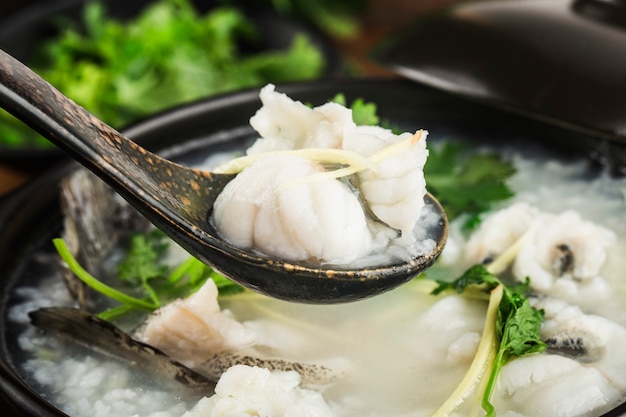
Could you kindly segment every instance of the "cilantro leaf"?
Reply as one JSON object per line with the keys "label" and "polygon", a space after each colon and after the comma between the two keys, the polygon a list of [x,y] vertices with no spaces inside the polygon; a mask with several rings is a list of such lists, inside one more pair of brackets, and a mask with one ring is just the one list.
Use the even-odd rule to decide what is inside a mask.
{"label": "cilantro leaf", "polygon": [[[487,317],[487,320],[495,320],[495,325],[484,327],[495,332],[496,350],[491,356],[478,351],[475,357],[494,358],[489,364],[471,367],[471,369],[482,369],[489,365],[487,384],[483,388],[481,404],[488,417],[495,416],[495,409],[490,400],[500,371],[511,359],[541,352],[547,347],[540,337],[540,328],[543,321],[543,312],[532,307],[527,296],[530,280],[526,279],[524,283],[513,285],[506,285],[484,265],[478,264],[469,268],[459,277],[452,282],[436,281],[439,285],[431,292],[436,295],[448,291],[454,291],[458,293],[464,293],[471,289],[488,294],[491,303],[498,293],[498,305],[496,314]],[[465,381],[473,379],[470,375],[465,378],[463,382],[471,386],[456,391],[461,392],[460,398],[467,392],[471,391],[482,375],[474,375],[472,385]],[[458,405],[457,398],[452,398],[445,402],[445,407],[452,407]],[[483,335],[483,340],[489,340],[495,336],[486,330]],[[481,343],[479,351],[485,346],[484,350],[490,349],[491,343]]]}
{"label": "cilantro leaf", "polygon": [[380,124],[380,120],[377,114],[377,107],[375,103],[371,102],[367,102],[362,98],[356,98],[349,106],[345,96],[343,93],[339,93],[330,100],[333,102],[341,105],[345,107],[349,107],[352,111],[352,119],[356,125],[365,125],[374,126]]}
{"label": "cilantro leaf", "polygon": [[102,294],[121,303],[131,309],[141,309],[150,311],[158,308],[152,303],[126,294],[110,286],[105,284],[87,272],[82,267],[74,257],[62,238],[55,238],[53,243],[60,257],[67,265],[70,270],[82,281],[87,285]]}
{"label": "cilantro leaf", "polygon": [[502,298],[497,324],[497,328],[499,339],[498,349],[482,398],[481,404],[486,413],[486,417],[495,417],[495,408],[490,400],[496,385],[497,378],[501,370],[511,359],[544,351],[546,347],[545,343],[541,340],[539,331],[543,320],[543,312],[532,307],[528,299],[517,293],[509,293]]}
{"label": "cilantro leaf", "polygon": [[161,304],[160,298],[149,281],[155,278],[161,277],[167,273],[167,267],[159,265],[158,261],[161,257],[167,248],[166,235],[157,229],[148,234],[136,234],[131,239],[131,246],[124,261],[118,265],[118,275],[120,280],[134,286],[141,286],[156,306]]}
{"label": "cilantro leaf", "polygon": [[167,272],[167,267],[159,265],[158,261],[167,248],[166,235],[159,230],[155,230],[147,234],[135,234],[131,239],[131,245],[126,257],[118,266],[119,279],[133,285],[142,284],[153,278],[165,275]]}
{"label": "cilantro leaf", "polygon": [[[71,253],[61,238],[52,240],[58,253],[75,275],[87,285],[108,298],[118,301],[121,304],[97,315],[104,320],[113,320],[127,314],[138,310],[152,312],[173,299],[186,297],[197,291],[209,278],[215,282],[220,297],[237,294],[246,290],[242,287],[218,273],[210,267],[192,256],[173,269],[163,263],[164,255],[169,245],[169,241],[164,233],[157,229],[146,233],[138,233],[131,238],[131,245],[125,257],[118,265],[118,281],[126,288],[126,292],[102,282],[84,270]],[[138,296],[127,294],[139,292]]]}
{"label": "cilantro leaf", "polygon": [[516,297],[515,307],[511,309],[509,316],[503,319],[504,325],[502,330],[501,349],[506,353],[502,356],[506,362],[512,357],[519,357],[531,353],[541,352],[545,349],[545,345],[539,336],[539,331],[543,318],[543,313],[531,306],[529,300],[523,296]]}
{"label": "cilantro leaf", "polygon": [[459,294],[463,293],[469,285],[480,285],[484,284],[488,285],[487,290],[491,290],[501,283],[499,279],[487,271],[487,270],[482,264],[478,264],[471,267],[455,280],[451,282],[441,280],[437,280],[438,285],[432,292],[433,295],[438,295],[447,290],[451,290],[455,291]]}
{"label": "cilantro leaf", "polygon": [[471,152],[468,145],[455,142],[446,141],[439,146],[429,146],[429,156],[424,169],[428,189],[443,204],[450,221],[464,214],[469,217],[464,226],[471,228],[478,223],[477,216],[489,209],[493,203],[505,200],[513,196],[513,191],[506,185],[506,180],[516,172],[512,164],[496,154]]}

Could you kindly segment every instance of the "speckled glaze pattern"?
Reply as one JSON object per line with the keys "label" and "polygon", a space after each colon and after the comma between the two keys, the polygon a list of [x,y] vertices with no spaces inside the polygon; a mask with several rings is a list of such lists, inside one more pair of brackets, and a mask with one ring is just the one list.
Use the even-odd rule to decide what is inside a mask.
{"label": "speckled glaze pattern", "polygon": [[443,249],[448,233],[447,219],[441,205],[429,194],[425,202],[442,217],[435,238],[438,243],[433,251],[404,263],[352,270],[333,267],[290,263],[242,250],[221,240],[208,220],[215,199],[226,183],[232,179],[232,175],[219,175],[192,169],[176,164],[146,150],[107,125],[73,102],[21,63],[0,50],[0,105],[67,152],[75,159],[98,175],[152,222],[192,254],[240,284],[261,293],[286,300],[310,303],[335,303],[352,301],[372,296],[394,288],[406,282],[433,264]]}

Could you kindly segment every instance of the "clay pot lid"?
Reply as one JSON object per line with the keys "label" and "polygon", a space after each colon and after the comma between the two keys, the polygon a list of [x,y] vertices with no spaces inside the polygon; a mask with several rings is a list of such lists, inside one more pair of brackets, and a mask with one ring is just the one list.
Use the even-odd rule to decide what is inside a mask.
{"label": "clay pot lid", "polygon": [[373,51],[373,58],[397,73],[416,81],[493,105],[622,143],[626,143],[626,0],[502,0],[465,3],[420,19],[406,28],[397,31]]}

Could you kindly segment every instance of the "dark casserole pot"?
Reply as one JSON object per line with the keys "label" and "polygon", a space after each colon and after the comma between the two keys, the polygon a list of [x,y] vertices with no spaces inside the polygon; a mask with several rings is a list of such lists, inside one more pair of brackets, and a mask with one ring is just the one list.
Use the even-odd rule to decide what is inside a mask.
{"label": "dark casserole pot", "polygon": [[[430,131],[429,142],[433,143],[446,138],[454,138],[472,145],[538,147],[555,156],[566,160],[577,159],[588,161],[590,169],[605,169],[608,165],[616,173],[625,169],[626,161],[623,156],[626,147],[619,144],[610,151],[606,139],[479,104],[411,81],[381,79],[377,80],[342,80],[292,84],[277,86],[278,90],[306,103],[322,104],[340,92],[345,94],[348,101],[360,98],[376,103],[381,117],[406,130],[426,128]],[[17,302],[16,286],[35,281],[52,266],[37,261],[55,252],[50,240],[57,236],[62,227],[58,191],[60,181],[79,167],[74,163],[68,162],[45,173],[19,190],[0,206],[0,293],[2,297],[0,304],[0,391],[5,403],[17,415],[36,417],[57,417],[65,415],[38,393],[36,386],[26,380],[20,367],[24,354],[16,338],[21,328],[8,319],[10,307]],[[196,162],[208,153],[228,149],[231,145],[255,137],[247,121],[260,106],[258,89],[219,96],[180,107],[147,119],[123,130],[127,136],[168,157],[189,164]],[[623,404],[605,416],[619,415],[626,410]]]}

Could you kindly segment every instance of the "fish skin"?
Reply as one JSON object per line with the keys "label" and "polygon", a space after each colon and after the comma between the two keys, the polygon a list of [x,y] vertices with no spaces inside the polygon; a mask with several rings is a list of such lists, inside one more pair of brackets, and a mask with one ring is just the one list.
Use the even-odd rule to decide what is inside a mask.
{"label": "fish skin", "polygon": [[215,354],[199,365],[196,369],[204,375],[214,378],[227,370],[230,367],[238,364],[265,368],[271,371],[296,371],[301,375],[303,383],[308,384],[324,384],[332,382],[341,377],[334,370],[326,366],[318,364],[297,362],[270,358],[261,358],[249,355],[245,355],[234,353],[223,352]]}
{"label": "fish skin", "polygon": [[221,352],[215,354],[195,367],[189,367],[171,358],[161,350],[134,338],[111,322],[101,319],[85,310],[69,307],[46,307],[29,312],[31,323],[42,330],[103,354],[155,373],[159,375],[161,381],[173,381],[183,385],[186,390],[201,397],[212,395],[218,380],[227,369],[238,364],[261,367],[274,371],[296,371],[301,375],[303,383],[314,384],[323,384],[335,381],[340,375],[329,367],[320,364],[296,362],[279,359],[257,357],[229,352]]}
{"label": "fish skin", "polygon": [[31,323],[45,331],[122,361],[130,365],[153,372],[160,376],[160,381],[174,381],[182,385],[192,394],[196,394],[201,397],[212,395],[215,389],[216,381],[201,374],[172,359],[160,350],[135,339],[113,324],[83,310],[69,307],[47,307],[29,312]]}

